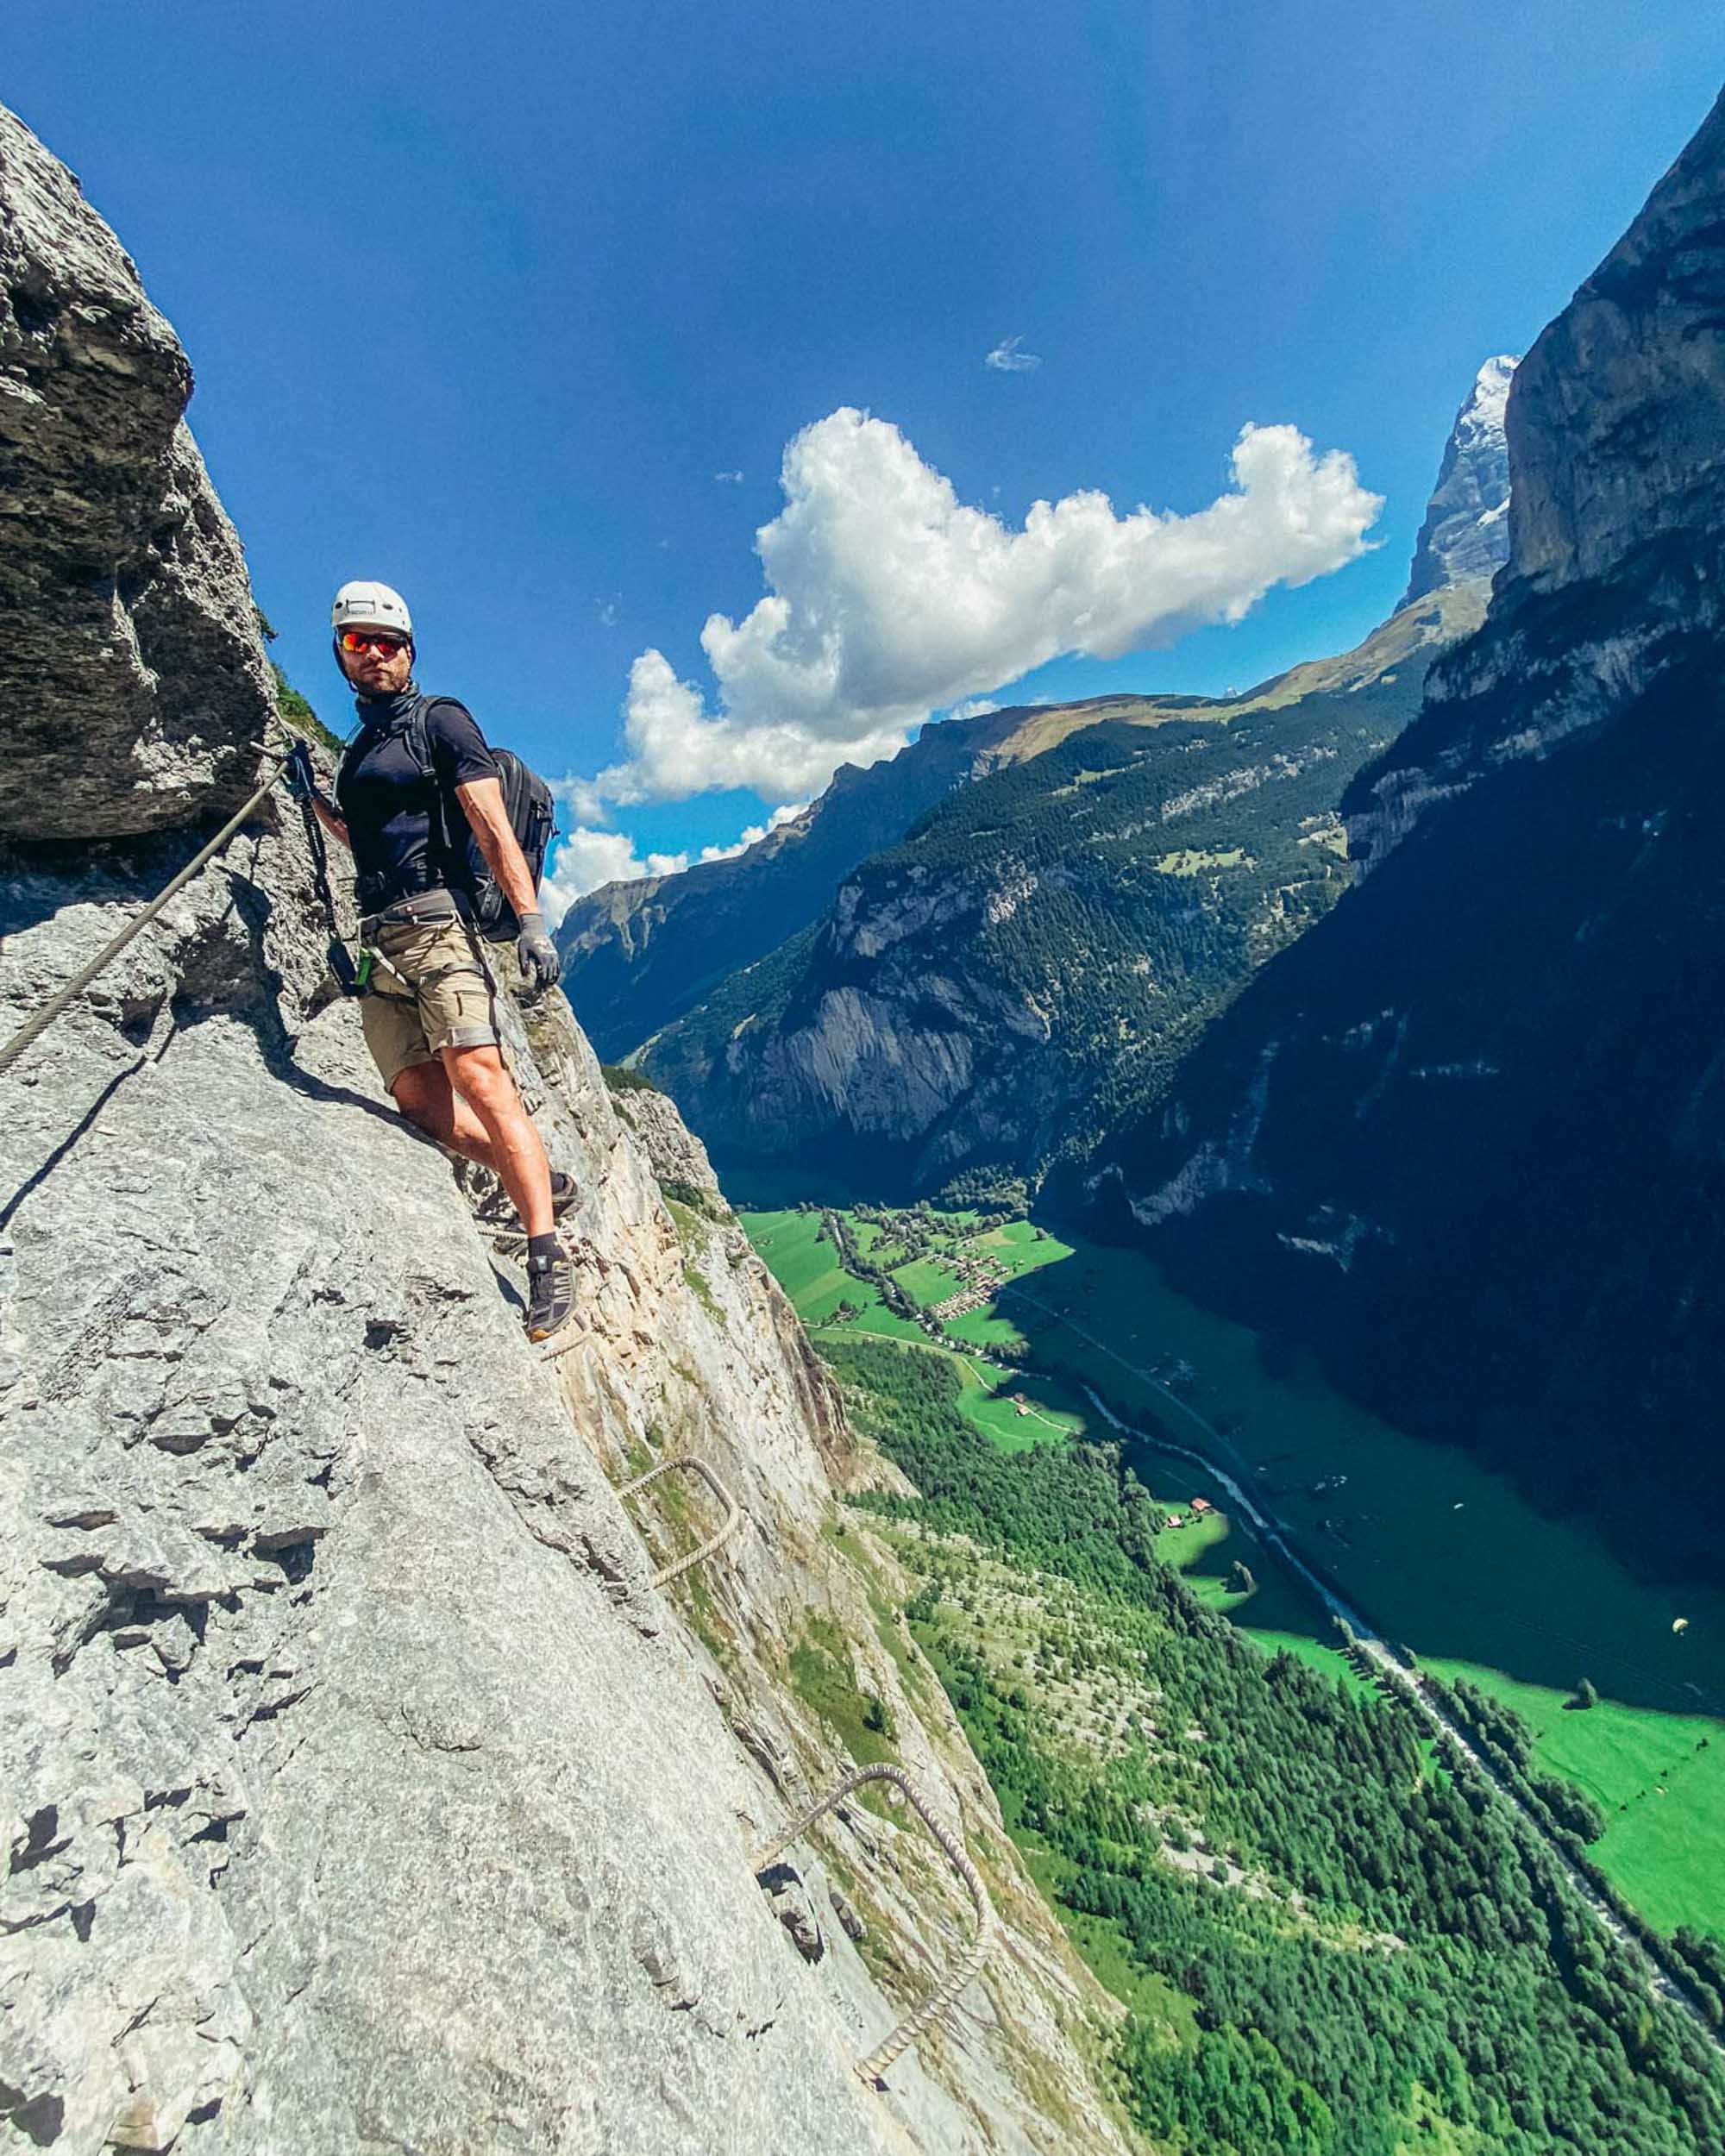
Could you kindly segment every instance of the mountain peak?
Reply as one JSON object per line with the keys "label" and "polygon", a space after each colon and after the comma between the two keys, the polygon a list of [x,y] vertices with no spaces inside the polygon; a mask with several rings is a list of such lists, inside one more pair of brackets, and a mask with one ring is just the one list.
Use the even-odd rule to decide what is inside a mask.
{"label": "mountain peak", "polygon": [[1458,413],[1443,455],[1437,480],[1417,542],[1403,607],[1446,585],[1495,574],[1508,559],[1509,472],[1504,419],[1511,379],[1519,361],[1515,356],[1501,354],[1486,359],[1478,370],[1472,390]]}

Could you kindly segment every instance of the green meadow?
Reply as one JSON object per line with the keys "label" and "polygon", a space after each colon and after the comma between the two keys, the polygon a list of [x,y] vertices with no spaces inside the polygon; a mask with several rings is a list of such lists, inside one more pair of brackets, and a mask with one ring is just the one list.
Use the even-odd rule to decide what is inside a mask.
{"label": "green meadow", "polygon": [[[1506,1480],[1461,1451],[1406,1436],[1339,1395],[1308,1358],[1269,1369],[1257,1335],[1178,1296],[1146,1257],[1019,1222],[973,1238],[1013,1275],[989,1305],[944,1326],[963,1379],[963,1410],[1000,1445],[1015,1449],[1057,1433],[1113,1435],[1083,1395],[1088,1384],[1135,1427],[1223,1458],[1373,1623],[1443,1676],[1466,1676],[1506,1699],[1534,1730],[1536,1767],[1576,1783],[1599,1802],[1609,1824],[1593,1853],[1626,1895],[1663,1927],[1685,1922],[1725,1934],[1725,1596],[1715,1589],[1638,1580],[1587,1522],[1543,1516]],[[1138,1475],[1187,1524],[1160,1537],[1157,1549],[1199,1594],[1260,1640],[1339,1671],[1327,1616],[1249,1533],[1224,1516],[1194,1520],[1191,1497],[1224,1503],[1221,1489],[1151,1443],[1132,1453]],[[842,1269],[814,1214],[745,1213],[750,1236],[812,1329],[929,1340]],[[893,1276],[920,1306],[937,1304],[962,1283],[938,1257],[895,1268]],[[1032,1371],[1006,1371],[975,1358],[1000,1345],[1029,1351]],[[1584,1676],[1598,1689],[1598,1706],[1577,1711],[1565,1704]],[[832,1313],[848,1300],[861,1314],[835,1325]],[[965,1220],[947,1215],[942,1225],[961,1243]],[[1251,1591],[1241,1592],[1235,1561],[1249,1568]],[[1022,1392],[1035,1413],[1019,1414],[1013,1393]]]}

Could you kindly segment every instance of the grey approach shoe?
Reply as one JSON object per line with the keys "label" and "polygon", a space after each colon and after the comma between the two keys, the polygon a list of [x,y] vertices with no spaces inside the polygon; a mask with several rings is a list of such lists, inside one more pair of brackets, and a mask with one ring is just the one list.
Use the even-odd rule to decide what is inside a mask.
{"label": "grey approach shoe", "polygon": [[530,1297],[525,1326],[529,1340],[544,1342],[561,1331],[574,1315],[573,1269],[566,1254],[560,1249],[540,1256],[529,1252],[527,1262]]}

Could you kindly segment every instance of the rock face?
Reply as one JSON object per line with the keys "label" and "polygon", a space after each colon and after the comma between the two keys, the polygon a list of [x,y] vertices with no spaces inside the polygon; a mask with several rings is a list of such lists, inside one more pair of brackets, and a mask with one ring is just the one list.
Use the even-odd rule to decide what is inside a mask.
{"label": "rock face", "polygon": [[0,760],[0,837],[16,841],[137,834],[237,806],[250,789],[258,743],[273,698],[238,539],[216,498],[184,419],[191,369],[171,328],[147,301],[133,264],[65,170],[9,111],[0,110],[0,643],[12,686],[4,711],[5,754]]}
{"label": "rock face", "polygon": [[1109,720],[1059,710],[1045,715],[1038,749],[957,790],[906,839],[851,871],[820,923],[731,981],[650,1043],[642,1060],[711,1144],[737,1155],[800,1156],[871,1189],[932,1194],[959,1175],[1035,1179],[1062,1151],[1093,1144],[1107,1119],[1157,1093],[1177,1045],[1266,957],[1332,903],[1348,880],[1335,804],[1347,776],[1407,724],[1433,656],[1482,617],[1483,586],[1446,585],[1343,656],[1301,667],[1232,702],[1141,699]]}
{"label": "rock face", "polygon": [[1104,1149],[1093,1174],[1123,1228],[1146,1227],[1186,1282],[1249,1316],[1316,1341],[1334,1373],[1399,1420],[1476,1446],[1520,1472],[1544,1503],[1599,1508],[1632,1472],[1635,1506],[1609,1505],[1608,1528],[1651,1566],[1717,1575],[1725,1503],[1715,1442],[1725,1343],[1725,1091],[1722,1091],[1718,867],[1725,837],[1725,103],[1715,110],[1620,244],[1528,353],[1509,398],[1512,553],[1482,631],[1436,667],[1422,713],[1345,800],[1352,849],[1373,872],[1310,937],[1267,969],[1192,1056],[1163,1113]]}
{"label": "rock face", "polygon": [[[643,1144],[559,997],[524,1017],[502,983],[506,1051],[554,1156],[583,1193],[567,1227],[581,1281],[580,1332],[555,1362],[528,1349],[492,1194],[407,1131],[379,1091],[350,1007],[332,995],[299,823],[267,813],[180,896],[0,1084],[0,1827],[9,1858],[0,1930],[0,2113],[21,2146],[357,2156],[372,2152],[1053,2151],[1051,2105],[1079,2118],[1085,2147],[1126,2146],[1082,2061],[1118,2012],[1082,1972],[1019,1865],[975,1760],[903,1627],[883,1634],[892,1580],[860,1524],[834,1545],[834,1489],[874,1474],[791,1313],[662,1103]],[[964,1936],[963,1896],[914,1824],[856,1805],[818,1843],[862,1940],[839,1919],[813,1846],[791,1852],[821,1952],[806,1962],[750,1870],[750,1852],[845,1764],[838,1733],[786,1681],[792,1648],[814,1621],[898,1721],[903,1758],[986,1866],[1010,1937],[963,2014],[869,2091],[853,2071]],[[129,845],[0,858],[0,1029],[7,1032],[190,856],[197,837],[180,825]],[[743,1515],[725,1551],[662,1594],[652,1570],[709,1519],[670,1476],[622,1504],[612,1484],[688,1451],[714,1467]],[[72,477],[129,454],[129,411],[98,368],[90,404],[60,422]],[[9,231],[53,234],[71,183],[34,147],[6,167]],[[235,557],[181,559],[178,591],[191,614],[220,612]],[[41,686],[28,655],[3,649],[0,697],[16,726]],[[85,619],[82,590],[45,573],[39,598]],[[141,560],[152,542],[114,512],[116,551]],[[185,816],[219,792],[215,778],[181,792]],[[93,799],[83,834],[105,832],[114,803]],[[93,743],[114,711],[98,697],[87,708]]]}
{"label": "rock face", "polygon": [[1437,480],[1417,541],[1408,586],[1401,603],[1404,607],[1446,585],[1470,580],[1489,581],[1509,558],[1509,464],[1504,419],[1511,379],[1519,361],[1513,356],[1498,355],[1483,363],[1470,396],[1460,409],[1446,446]]}

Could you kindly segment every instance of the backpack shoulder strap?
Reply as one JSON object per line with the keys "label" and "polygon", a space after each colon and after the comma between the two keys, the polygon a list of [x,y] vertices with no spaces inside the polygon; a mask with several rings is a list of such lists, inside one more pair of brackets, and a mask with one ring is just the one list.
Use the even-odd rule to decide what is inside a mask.
{"label": "backpack shoulder strap", "polygon": [[410,714],[404,732],[404,737],[423,776],[433,780],[436,775],[431,749],[430,730],[430,714],[434,705],[449,699],[421,694]]}
{"label": "backpack shoulder strap", "polygon": [[446,788],[439,779],[432,753],[430,723],[432,711],[441,705],[458,705],[459,699],[422,693],[408,718],[403,736],[424,779],[433,785],[436,800],[436,836],[440,838],[446,854],[458,863],[465,858],[469,862],[469,873],[477,874],[483,862],[451,787]]}

